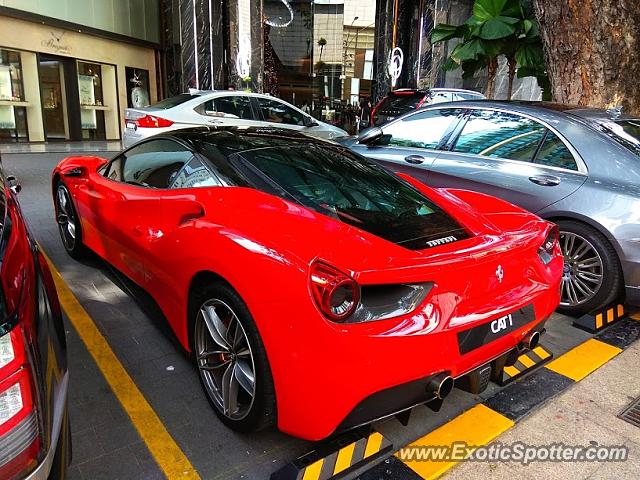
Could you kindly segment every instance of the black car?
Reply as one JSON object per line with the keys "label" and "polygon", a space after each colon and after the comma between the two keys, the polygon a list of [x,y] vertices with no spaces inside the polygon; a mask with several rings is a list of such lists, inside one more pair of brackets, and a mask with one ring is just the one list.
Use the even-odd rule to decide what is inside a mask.
{"label": "black car", "polygon": [[5,177],[0,162],[0,480],[30,479],[64,479],[71,452],[70,435],[67,408],[67,390],[68,378],[65,334],[59,302],[52,277],[46,261],[28,230],[16,198],[20,188],[14,177]]}

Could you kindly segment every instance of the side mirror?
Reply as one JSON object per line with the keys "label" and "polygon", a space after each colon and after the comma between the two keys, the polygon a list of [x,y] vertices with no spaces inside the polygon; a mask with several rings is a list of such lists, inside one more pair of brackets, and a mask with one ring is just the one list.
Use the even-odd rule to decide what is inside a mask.
{"label": "side mirror", "polygon": [[20,193],[21,190],[21,186],[18,182],[17,178],[11,175],[6,177],[6,181],[8,185],[10,190],[16,195]]}
{"label": "side mirror", "polygon": [[374,142],[379,139],[383,136],[383,132],[381,128],[377,127],[371,127],[361,132],[357,138],[359,144],[369,144]]}
{"label": "side mirror", "polygon": [[304,115],[304,126],[307,127],[314,127],[319,125],[316,120],[312,117]]}

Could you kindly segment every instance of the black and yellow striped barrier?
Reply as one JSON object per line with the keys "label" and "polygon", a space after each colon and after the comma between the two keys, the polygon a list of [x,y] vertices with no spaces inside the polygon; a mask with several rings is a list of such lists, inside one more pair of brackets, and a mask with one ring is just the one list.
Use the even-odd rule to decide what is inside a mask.
{"label": "black and yellow striped barrier", "polygon": [[615,304],[607,308],[584,315],[573,322],[573,325],[590,333],[595,333],[610,325],[626,316],[626,312],[624,306],[621,304]]}
{"label": "black and yellow striped barrier", "polygon": [[553,358],[553,354],[543,346],[539,345],[532,350],[524,353],[520,355],[514,365],[510,366],[505,366],[500,376],[496,381],[500,386],[504,386],[525,374],[535,368],[540,366]]}
{"label": "black and yellow striped barrier", "polygon": [[315,450],[297,459],[271,475],[271,480],[325,480],[341,478],[346,474],[370,463],[372,464],[383,456],[387,456],[392,450],[392,444],[381,434],[373,429],[366,434],[353,432],[321,446]]}

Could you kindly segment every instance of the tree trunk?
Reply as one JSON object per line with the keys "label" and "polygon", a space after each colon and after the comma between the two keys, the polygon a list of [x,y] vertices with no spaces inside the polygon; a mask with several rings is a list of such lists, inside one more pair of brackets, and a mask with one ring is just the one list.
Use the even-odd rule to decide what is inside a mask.
{"label": "tree trunk", "polygon": [[533,0],[544,46],[546,64],[552,87],[552,95],[555,101],[586,106],[603,107],[623,106],[625,113],[640,113],[640,91],[637,77],[640,70],[640,11],[637,0]]}
{"label": "tree trunk", "polygon": [[507,56],[508,70],[508,85],[507,100],[511,100],[513,92],[513,84],[516,72],[517,62],[514,54]]}
{"label": "tree trunk", "polygon": [[486,90],[485,94],[488,99],[493,99],[494,85],[498,67],[498,61],[497,56],[493,58],[489,59],[487,67],[487,73],[488,77]]}

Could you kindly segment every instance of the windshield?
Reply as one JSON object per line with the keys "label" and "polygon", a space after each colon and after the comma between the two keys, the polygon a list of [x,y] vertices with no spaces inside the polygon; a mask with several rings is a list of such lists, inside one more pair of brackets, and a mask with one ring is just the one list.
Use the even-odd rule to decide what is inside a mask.
{"label": "windshield", "polygon": [[382,112],[392,110],[406,110],[415,109],[425,96],[423,93],[413,93],[409,94],[397,94],[389,95],[378,108]]}
{"label": "windshield", "polygon": [[297,202],[307,207],[410,249],[421,249],[466,238],[467,234],[457,222],[431,201],[411,186],[387,171],[363,159],[326,146],[312,145],[301,145],[250,150],[239,154],[252,167],[273,182],[280,188],[268,189],[255,182],[255,187]]}
{"label": "windshield", "polygon": [[157,109],[167,109],[172,108],[188,101],[196,97],[190,94],[179,94],[179,95],[162,100],[150,106],[150,108]]}
{"label": "windshield", "polygon": [[640,156],[640,120],[634,120],[619,120],[606,122],[602,124],[604,133],[622,145],[636,154]]}

